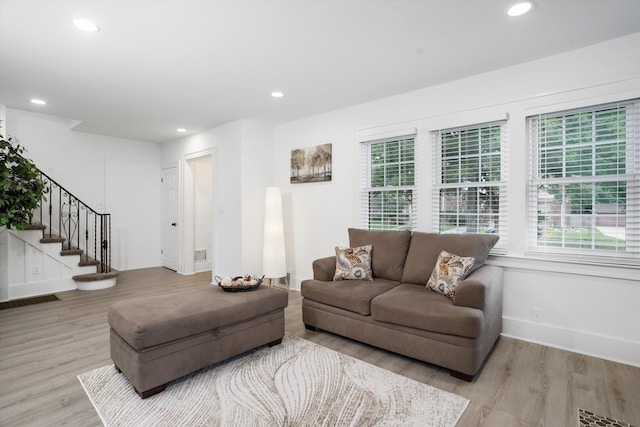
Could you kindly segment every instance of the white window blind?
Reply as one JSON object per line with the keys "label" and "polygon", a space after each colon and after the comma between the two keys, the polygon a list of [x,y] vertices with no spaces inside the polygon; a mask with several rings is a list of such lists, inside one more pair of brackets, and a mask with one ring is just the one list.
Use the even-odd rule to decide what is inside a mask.
{"label": "white window blind", "polygon": [[362,164],[361,177],[362,188],[361,195],[361,223],[363,228],[375,230],[414,230],[417,222],[416,203],[415,170],[415,134],[406,136],[363,142],[361,146]]}
{"label": "white window blind", "polygon": [[640,101],[634,100],[527,117],[530,148],[529,207],[529,252],[558,255],[571,259],[619,264],[640,264]]}
{"label": "white window blind", "polygon": [[434,189],[432,197],[432,208],[433,230],[442,233],[497,233],[501,237],[491,253],[506,253],[507,243],[507,128],[506,121],[435,131],[431,133],[433,150],[433,175]]}

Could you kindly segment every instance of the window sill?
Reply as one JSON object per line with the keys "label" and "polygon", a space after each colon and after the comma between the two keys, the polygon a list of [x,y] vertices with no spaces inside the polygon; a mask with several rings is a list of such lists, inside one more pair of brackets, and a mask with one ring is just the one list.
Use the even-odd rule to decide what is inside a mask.
{"label": "window sill", "polygon": [[501,266],[505,268],[551,272],[566,274],[630,280],[635,282],[640,286],[640,266],[624,265],[602,264],[591,263],[567,260],[554,260],[542,258],[529,257],[490,255],[485,264]]}

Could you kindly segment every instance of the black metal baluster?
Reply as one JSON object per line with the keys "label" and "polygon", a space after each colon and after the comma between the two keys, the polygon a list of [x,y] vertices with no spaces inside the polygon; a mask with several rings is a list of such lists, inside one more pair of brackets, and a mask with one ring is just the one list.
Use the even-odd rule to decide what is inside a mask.
{"label": "black metal baluster", "polygon": [[85,261],[88,261],[89,255],[89,251],[88,240],[89,238],[88,221],[89,210],[87,206],[87,208],[85,208],[85,255]]}
{"label": "black metal baluster", "polygon": [[95,213],[94,218],[94,256],[97,261],[99,261],[98,255],[97,252],[97,221],[98,215],[99,214]]}
{"label": "black metal baluster", "polygon": [[[63,187],[59,186],[59,210],[58,208],[59,223],[58,232],[61,238],[63,237],[62,216],[63,209],[62,206],[62,188]],[[64,247],[64,242],[63,244],[63,249]]]}
{"label": "black metal baluster", "polygon": [[100,257],[101,267],[101,272],[105,271],[104,257],[105,251],[104,245],[105,247],[104,236],[104,217],[105,216],[101,215],[100,234],[101,246],[101,253]]}
{"label": "black metal baluster", "polygon": [[71,233],[71,195],[68,195],[68,220],[67,218],[68,225],[67,229],[68,243],[68,249],[71,250],[72,248],[72,237],[73,237]]}
{"label": "black metal baluster", "polygon": [[107,239],[108,253],[107,268],[107,272],[110,272],[111,268],[111,247],[110,243],[111,239],[111,219],[110,214],[107,214],[108,224],[108,234]]}
{"label": "black metal baluster", "polygon": [[52,230],[53,226],[52,219],[52,214],[53,208],[52,210],[53,189],[51,180],[49,180],[49,205],[48,209],[49,213],[49,218],[48,222],[49,226],[49,238],[52,238]]}
{"label": "black metal baluster", "polygon": [[84,205],[76,198],[75,197],[77,209],[77,221],[75,227],[75,231],[77,235],[77,249],[81,249],[80,243],[81,225],[81,214],[80,216],[81,205]]}

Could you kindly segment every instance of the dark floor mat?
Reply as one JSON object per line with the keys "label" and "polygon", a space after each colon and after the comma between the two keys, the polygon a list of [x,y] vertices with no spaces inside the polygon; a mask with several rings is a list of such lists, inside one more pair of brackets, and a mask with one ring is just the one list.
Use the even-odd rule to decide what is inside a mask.
{"label": "dark floor mat", "polygon": [[8,309],[18,307],[35,304],[46,302],[60,300],[56,295],[44,295],[46,296],[41,296],[10,301],[0,303],[0,310]]}

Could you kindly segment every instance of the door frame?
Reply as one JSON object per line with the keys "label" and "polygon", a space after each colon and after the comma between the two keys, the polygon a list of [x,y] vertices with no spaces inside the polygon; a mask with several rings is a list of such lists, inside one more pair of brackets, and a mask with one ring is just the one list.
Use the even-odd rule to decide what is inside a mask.
{"label": "door frame", "polygon": [[211,279],[212,283],[216,268],[218,250],[216,242],[217,217],[216,212],[218,189],[217,185],[218,161],[218,152],[216,147],[182,155],[179,167],[179,198],[180,202],[179,215],[179,258],[178,273],[186,275],[195,274],[194,245],[194,231],[195,225],[193,219],[194,185],[192,169],[189,162],[199,158],[210,157],[212,169],[211,177],[212,181],[211,213],[212,217],[211,238]]}

